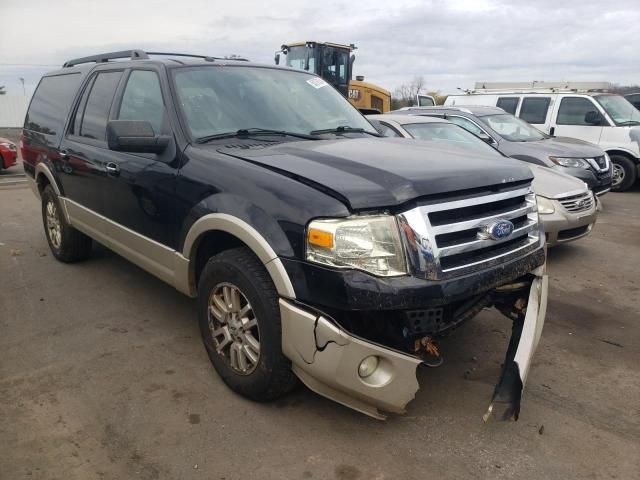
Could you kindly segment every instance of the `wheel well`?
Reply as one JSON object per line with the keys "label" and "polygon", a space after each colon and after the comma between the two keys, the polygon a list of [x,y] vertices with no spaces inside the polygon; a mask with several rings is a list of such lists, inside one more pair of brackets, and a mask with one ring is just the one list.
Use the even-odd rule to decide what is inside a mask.
{"label": "wheel well", "polygon": [[194,275],[195,285],[198,285],[200,275],[206,264],[211,257],[229,249],[248,246],[232,234],[222,231],[208,231],[197,242],[195,255],[192,257],[194,260]]}
{"label": "wheel well", "polygon": [[42,193],[47,185],[51,185],[49,179],[45,174],[41,173],[36,177],[36,182],[38,187],[38,191],[42,194]]}
{"label": "wheel well", "polygon": [[624,156],[632,161],[636,164],[640,163],[640,160],[627,152],[619,150],[607,150],[607,154],[612,155]]}

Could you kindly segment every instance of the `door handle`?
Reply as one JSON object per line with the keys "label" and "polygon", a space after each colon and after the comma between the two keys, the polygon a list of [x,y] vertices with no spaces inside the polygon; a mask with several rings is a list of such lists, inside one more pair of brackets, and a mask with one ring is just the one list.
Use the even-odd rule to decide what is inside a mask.
{"label": "door handle", "polygon": [[118,165],[112,162],[105,164],[105,169],[106,171],[109,176],[114,176],[114,177],[119,175],[119,169]]}
{"label": "door handle", "polygon": [[59,150],[58,152],[60,160],[67,160],[69,157],[68,152],[65,150]]}

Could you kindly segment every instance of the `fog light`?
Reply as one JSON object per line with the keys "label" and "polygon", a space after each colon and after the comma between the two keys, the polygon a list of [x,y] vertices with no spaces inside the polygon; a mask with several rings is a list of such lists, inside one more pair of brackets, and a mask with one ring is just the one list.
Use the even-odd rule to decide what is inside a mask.
{"label": "fog light", "polygon": [[376,356],[369,356],[362,360],[358,368],[358,373],[361,378],[366,378],[373,374],[377,368],[379,363],[379,358]]}

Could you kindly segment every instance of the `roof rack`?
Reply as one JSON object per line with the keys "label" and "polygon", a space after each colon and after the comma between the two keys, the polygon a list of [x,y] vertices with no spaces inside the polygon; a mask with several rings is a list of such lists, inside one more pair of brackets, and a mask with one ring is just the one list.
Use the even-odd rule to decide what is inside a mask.
{"label": "roof rack", "polygon": [[610,82],[556,82],[534,81],[532,82],[476,82],[474,88],[465,92],[468,93],[506,93],[510,92],[517,93],[536,93],[581,92],[607,92],[611,87]]}
{"label": "roof rack", "polygon": [[188,54],[184,53],[156,52],[147,52],[137,49],[133,50],[128,50],[101,54],[73,59],[68,61],[63,64],[63,68],[67,68],[86,63],[102,63],[117,59],[144,60],[149,59],[149,55],[160,56],[186,57],[195,58],[199,58],[209,62],[217,60],[249,61],[247,59],[237,56],[233,56],[229,58],[222,58],[209,56]]}

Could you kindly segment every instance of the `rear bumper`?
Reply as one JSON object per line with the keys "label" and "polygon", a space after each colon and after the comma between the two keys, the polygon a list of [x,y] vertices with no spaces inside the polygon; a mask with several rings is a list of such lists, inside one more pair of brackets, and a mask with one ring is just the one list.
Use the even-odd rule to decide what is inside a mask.
{"label": "rear bumper", "polygon": [[[421,362],[419,358],[355,336],[341,328],[329,318],[305,307],[280,299],[283,353],[291,360],[294,373],[312,390],[337,402],[378,419],[385,419],[384,412],[404,413],[406,405],[413,399],[419,387],[416,377],[416,369]],[[490,408],[492,412],[496,403],[507,403],[517,419],[521,391],[531,366],[532,358],[537,346],[545,319],[548,287],[547,277],[543,274],[544,266],[535,270],[530,286],[524,309],[520,306],[520,312],[527,312],[514,321],[514,328],[504,367],[516,375],[512,379],[503,371]],[[378,367],[369,377],[361,378],[358,372],[360,363],[369,356],[378,356]]]}
{"label": "rear bumper", "polygon": [[551,246],[576,240],[585,236],[589,235],[597,219],[597,208],[596,204],[590,209],[586,211],[578,213],[571,213],[567,211],[556,201],[554,202],[556,208],[554,214],[541,214],[540,216],[546,236],[547,245]]}

